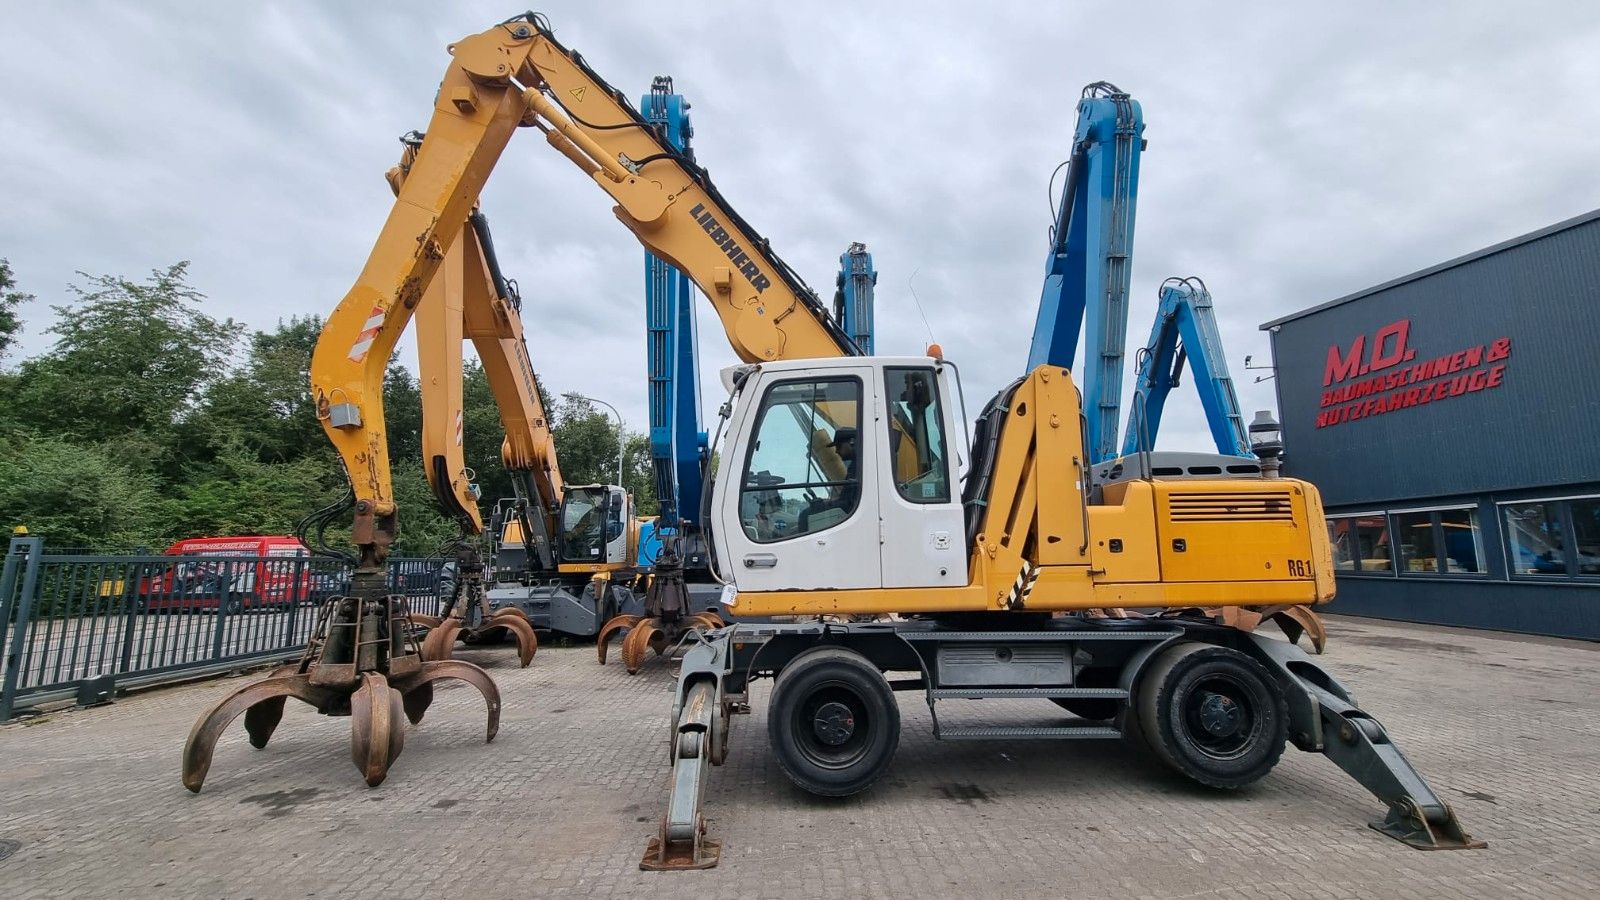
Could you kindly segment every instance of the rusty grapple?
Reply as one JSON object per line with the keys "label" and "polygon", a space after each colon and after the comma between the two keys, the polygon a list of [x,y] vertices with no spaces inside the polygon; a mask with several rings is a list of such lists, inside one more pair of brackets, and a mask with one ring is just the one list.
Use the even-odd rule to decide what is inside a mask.
{"label": "rusty grapple", "polygon": [[678,552],[675,538],[667,537],[654,565],[652,577],[645,596],[646,615],[618,615],[602,626],[597,639],[597,653],[599,664],[606,664],[608,643],[619,634],[625,633],[621,646],[622,659],[629,674],[637,674],[645,659],[647,650],[654,650],[657,656],[664,655],[690,631],[713,631],[727,626],[716,612],[691,613],[689,596],[684,581],[682,558]]}
{"label": "rusty grapple", "polygon": [[448,661],[458,640],[468,644],[495,643],[509,633],[515,638],[521,667],[528,667],[537,650],[537,638],[533,627],[523,610],[513,607],[490,611],[485,588],[486,567],[476,548],[463,544],[457,550],[455,582],[452,586],[447,609],[442,617],[412,614],[410,622],[428,630],[421,644],[421,657],[428,661]]}
{"label": "rusty grapple", "polygon": [[242,713],[251,746],[264,749],[282,717],[289,696],[310,704],[324,715],[350,717],[352,760],[370,787],[380,785],[403,748],[404,718],[419,724],[434,698],[434,681],[455,678],[477,687],[487,703],[487,741],[492,741],[498,729],[501,702],[498,689],[487,673],[471,663],[454,660],[424,661],[418,652],[404,596],[387,596],[384,574],[368,577],[358,572],[351,596],[334,598],[324,606],[304,654],[297,663],[274,670],[268,677],[234,691],[198,718],[182,751],[182,781],[191,792],[199,792],[208,773],[216,744],[228,725]]}

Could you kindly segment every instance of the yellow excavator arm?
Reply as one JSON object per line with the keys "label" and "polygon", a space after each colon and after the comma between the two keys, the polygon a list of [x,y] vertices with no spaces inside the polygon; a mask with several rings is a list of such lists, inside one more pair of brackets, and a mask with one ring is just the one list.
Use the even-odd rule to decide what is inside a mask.
{"label": "yellow excavator arm", "polygon": [[[354,539],[361,550],[360,567],[370,570],[385,559],[397,529],[381,399],[384,369],[401,332],[428,295],[437,273],[458,243],[485,183],[516,127],[540,129],[549,143],[588,174],[615,202],[614,212],[647,248],[685,272],[711,301],[736,354],[746,362],[858,354],[859,350],[828,316],[820,300],[721,197],[703,170],[673,150],[618,92],[555,38],[543,18],[529,13],[454,43],[428,128],[397,188],[397,200],[357,281],[329,319],[313,356],[311,382],[319,417],[348,470],[356,501]],[[465,285],[481,280],[476,273],[463,272],[463,314],[472,322]],[[534,457],[532,471],[540,471],[536,447],[511,448]],[[460,265],[470,270],[475,254],[464,253]]]}
{"label": "yellow excavator arm", "polygon": [[[470,339],[476,348],[499,413],[504,434],[502,461],[524,502],[519,516],[533,518],[523,530],[534,535],[530,547],[547,568],[555,564],[550,547],[564,491],[558,456],[526,342],[520,314],[520,295],[499,269],[486,218],[476,207],[467,217],[417,308],[420,389],[423,408],[422,446],[425,474],[442,509],[471,533],[481,533],[483,524],[472,477],[464,456],[463,339]],[[386,176],[398,195],[412,168],[422,136],[407,135],[402,160]]]}

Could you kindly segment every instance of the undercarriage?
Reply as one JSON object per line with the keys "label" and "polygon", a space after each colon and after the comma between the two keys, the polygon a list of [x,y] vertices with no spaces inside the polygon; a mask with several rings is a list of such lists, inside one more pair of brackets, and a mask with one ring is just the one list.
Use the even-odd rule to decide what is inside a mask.
{"label": "undercarriage", "polygon": [[[1420,850],[1484,847],[1464,831],[1450,806],[1429,788],[1375,718],[1360,709],[1347,689],[1295,644],[1228,626],[1219,619],[1188,616],[1122,619],[1069,615],[994,625],[969,620],[956,627],[923,618],[874,623],[737,625],[701,636],[684,657],[672,723],[672,785],[667,812],[640,865],[647,869],[705,868],[716,864],[721,846],[708,835],[701,806],[710,767],[725,760],[733,715],[750,713],[748,684],[761,677],[776,679],[768,705],[768,730],[779,765],[799,787],[820,796],[846,796],[866,789],[890,767],[899,738],[898,691],[919,691],[930,708],[937,740],[1127,739],[1145,744],[1164,765],[1203,785],[1222,790],[1244,787],[1268,775],[1287,744],[1326,756],[1389,807],[1370,827]],[[1047,719],[1028,725],[967,723],[952,707],[962,700],[1037,698]]]}

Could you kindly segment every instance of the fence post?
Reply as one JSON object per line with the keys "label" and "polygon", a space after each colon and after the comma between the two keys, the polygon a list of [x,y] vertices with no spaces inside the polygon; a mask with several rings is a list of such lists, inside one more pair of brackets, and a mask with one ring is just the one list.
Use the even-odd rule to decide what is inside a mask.
{"label": "fence post", "polygon": [[229,619],[228,606],[231,600],[233,577],[233,560],[227,559],[219,566],[221,577],[211,656],[212,662],[221,659],[227,620]]}
{"label": "fence post", "polygon": [[283,630],[279,642],[279,647],[288,647],[294,643],[295,628],[299,607],[309,601],[314,571],[305,557],[295,556],[293,578],[288,593],[290,600]]}
{"label": "fence post", "polygon": [[[19,686],[22,654],[30,623],[43,540],[36,538],[12,538],[4,564],[0,572],[0,651],[4,652],[3,686],[0,690],[0,723],[10,720]],[[21,590],[17,590],[17,569],[23,568]]]}
{"label": "fence post", "polygon": [[132,662],[133,650],[139,628],[144,624],[145,613],[140,595],[145,582],[146,565],[142,564],[123,564],[123,589],[121,601],[124,614],[123,645],[120,651],[118,673],[126,673],[132,671]]}

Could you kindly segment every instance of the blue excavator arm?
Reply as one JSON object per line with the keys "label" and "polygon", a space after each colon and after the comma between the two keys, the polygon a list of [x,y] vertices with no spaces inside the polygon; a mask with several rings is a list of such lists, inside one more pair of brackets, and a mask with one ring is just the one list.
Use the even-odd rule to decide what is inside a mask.
{"label": "blue excavator arm", "polygon": [[877,272],[873,264],[872,256],[861,242],[852,242],[840,259],[840,270],[836,280],[836,289],[833,314],[836,321],[864,355],[874,355],[875,322],[874,317]]}
{"label": "blue excavator arm", "polygon": [[1133,406],[1122,446],[1123,456],[1154,448],[1167,396],[1179,381],[1186,363],[1191,370],[1218,454],[1253,458],[1248,433],[1222,349],[1210,293],[1199,278],[1170,278],[1161,285],[1159,305],[1148,343],[1138,354]]}
{"label": "blue excavator arm", "polygon": [[[675,531],[682,522],[693,524],[698,520],[708,437],[702,426],[693,284],[686,275],[650,252],[645,253],[650,445],[662,530]],[[659,128],[664,139],[687,158],[693,159],[690,104],[674,91],[671,77],[657,76],[640,104],[645,120]]]}
{"label": "blue excavator arm", "polygon": [[1137,101],[1107,82],[1097,82],[1085,88],[1079,104],[1073,146],[1050,234],[1046,273],[1026,370],[1047,364],[1073,370],[1081,335],[1087,331],[1084,372],[1079,373],[1091,460],[1097,463],[1116,455],[1132,249],[1140,155],[1144,147],[1142,111]]}

